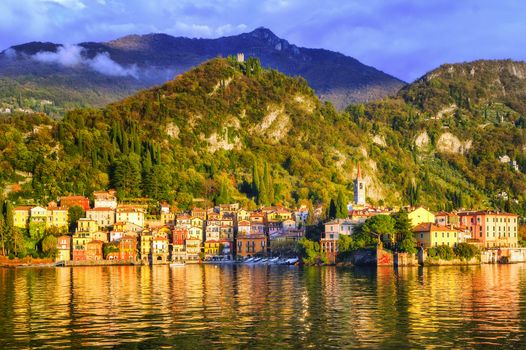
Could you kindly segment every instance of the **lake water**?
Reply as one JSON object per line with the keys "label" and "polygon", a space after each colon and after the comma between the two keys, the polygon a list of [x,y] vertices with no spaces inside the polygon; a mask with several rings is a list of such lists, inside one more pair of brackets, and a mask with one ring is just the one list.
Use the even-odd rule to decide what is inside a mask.
{"label": "lake water", "polygon": [[372,348],[526,348],[526,264],[463,267],[401,268],[304,268],[281,266],[191,266],[172,268],[166,266],[144,267],[99,267],[0,269],[0,349],[46,348],[189,349],[277,349]]}

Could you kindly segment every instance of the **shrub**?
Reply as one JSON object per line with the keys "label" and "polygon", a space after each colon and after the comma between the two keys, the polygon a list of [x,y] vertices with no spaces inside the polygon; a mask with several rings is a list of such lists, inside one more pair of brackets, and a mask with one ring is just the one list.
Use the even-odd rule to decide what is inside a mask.
{"label": "shrub", "polygon": [[429,248],[428,251],[428,256],[432,258],[436,258],[444,260],[449,260],[453,259],[455,254],[454,253],[452,248],[446,245],[442,245],[435,248]]}
{"label": "shrub", "polygon": [[23,251],[18,253],[18,258],[20,259],[24,259],[26,256],[27,255],[26,252]]}
{"label": "shrub", "polygon": [[12,253],[8,253],[10,254],[8,256],[9,260],[13,260],[15,257],[16,256]]}
{"label": "shrub", "polygon": [[474,257],[479,255],[480,253],[479,248],[474,245],[466,243],[459,243],[454,249],[454,251],[455,255],[461,259],[466,260],[470,260]]}

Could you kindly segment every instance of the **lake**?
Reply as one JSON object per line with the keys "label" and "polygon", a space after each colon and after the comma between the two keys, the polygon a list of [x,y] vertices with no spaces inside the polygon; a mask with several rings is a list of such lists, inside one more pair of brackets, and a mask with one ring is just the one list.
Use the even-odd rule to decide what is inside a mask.
{"label": "lake", "polygon": [[0,269],[0,349],[41,348],[194,349],[236,349],[240,348],[267,349],[428,348],[487,348],[494,347],[517,348],[526,347],[526,264],[459,267],[400,268],[364,268],[264,266],[232,266],[194,265],[172,268],[168,266],[140,267],[127,266],[97,267]]}

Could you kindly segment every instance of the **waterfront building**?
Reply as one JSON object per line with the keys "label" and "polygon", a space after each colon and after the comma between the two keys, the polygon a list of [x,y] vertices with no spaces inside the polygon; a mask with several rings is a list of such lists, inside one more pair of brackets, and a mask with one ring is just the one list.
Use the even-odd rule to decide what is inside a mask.
{"label": "waterfront building", "polygon": [[172,259],[173,261],[178,260],[186,260],[186,240],[188,236],[188,229],[184,228],[176,227],[172,230]]}
{"label": "waterfront building", "polygon": [[415,209],[408,212],[408,218],[411,222],[413,227],[415,227],[420,224],[423,223],[435,223],[435,216],[433,213],[426,209],[422,207],[419,207]]}
{"label": "waterfront building", "polygon": [[70,261],[71,259],[71,240],[72,240],[71,236],[65,235],[57,238],[57,255],[55,260],[58,261]]}
{"label": "waterfront building", "polygon": [[482,211],[466,211],[458,213],[460,220],[460,225],[466,228],[471,234],[471,240],[476,243],[485,248],[508,247],[514,248],[518,246],[518,215],[507,213],[503,213],[487,210]]}
{"label": "waterfront building", "polygon": [[440,226],[433,223],[422,223],[413,228],[413,235],[419,247],[427,248],[436,247],[443,245],[449,246],[453,248],[458,244],[461,237],[461,232],[457,229],[451,228],[444,226]]}
{"label": "waterfront building", "polygon": [[140,234],[140,253],[141,261],[143,261],[143,263],[148,263],[150,262],[152,247],[152,241],[154,237],[153,236],[151,231],[147,229],[144,229]]}
{"label": "waterfront building", "polygon": [[267,240],[266,235],[258,233],[253,233],[246,235],[239,235],[237,238],[237,255],[241,257],[251,257],[259,255],[266,255],[267,249]]}
{"label": "waterfront building", "polygon": [[137,238],[133,236],[127,235],[120,239],[119,244],[119,259],[127,261],[137,261]]}
{"label": "waterfront building", "polygon": [[84,260],[91,261],[99,261],[103,260],[103,242],[99,240],[93,240],[91,241],[86,243],[86,259]]}
{"label": "waterfront building", "polygon": [[338,240],[340,235],[346,235],[351,236],[356,223],[348,219],[339,219],[335,219],[324,224],[324,231],[320,240],[320,244],[321,252],[327,256],[329,263],[335,263],[338,250]]}
{"label": "waterfront building", "polygon": [[168,261],[169,251],[169,247],[168,249],[169,242],[167,238],[162,236],[157,236],[152,238],[151,245],[152,243],[151,252],[152,259],[151,257],[152,264],[159,263],[165,263]]}

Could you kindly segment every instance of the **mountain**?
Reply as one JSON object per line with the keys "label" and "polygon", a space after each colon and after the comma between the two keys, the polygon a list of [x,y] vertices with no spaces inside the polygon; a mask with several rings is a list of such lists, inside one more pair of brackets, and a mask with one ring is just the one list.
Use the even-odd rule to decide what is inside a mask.
{"label": "mountain", "polygon": [[[89,42],[65,46],[53,43],[33,42],[12,47],[0,53],[0,76],[11,82],[20,96],[57,100],[58,106],[67,103],[75,105],[103,105],[143,88],[162,83],[211,58],[243,53],[246,58],[253,56],[259,58],[263,66],[276,69],[288,75],[304,77],[322,99],[331,100],[340,110],[352,102],[364,102],[378,99],[396,92],[404,85],[402,81],[340,53],[325,50],[298,47],[278,37],[267,28],[259,28],[249,33],[215,39],[192,39],[181,37],[174,37],[164,34],[132,35],[115,40],[101,43]],[[0,90],[0,99],[5,99],[12,96]]]}
{"label": "mountain", "polygon": [[[32,198],[43,203],[64,194],[88,194],[97,189],[115,187],[121,198],[144,197],[174,201],[182,208],[190,207],[194,198],[220,203],[236,200],[249,207],[261,204],[279,203],[292,206],[302,203],[321,203],[326,206],[341,193],[347,199],[352,198],[352,183],[359,162],[366,182],[368,203],[380,205],[423,205],[433,210],[489,207],[526,214],[526,120],[514,104],[521,92],[522,78],[504,72],[524,64],[519,62],[489,61],[452,65],[454,75],[448,65],[428,74],[395,96],[371,103],[350,105],[344,112],[338,112],[329,104],[321,102],[302,77],[292,78],[276,71],[263,68],[255,58],[241,63],[232,58],[226,59],[215,58],[202,64],[160,86],[145,90],[102,108],[84,108],[68,112],[61,120],[53,120],[41,114],[17,114],[0,117],[0,129],[4,137],[0,142],[0,186],[17,190],[8,195],[12,200]],[[479,84],[497,72],[507,93],[497,93],[493,86]],[[482,68],[472,77],[470,68],[478,63]]]}

